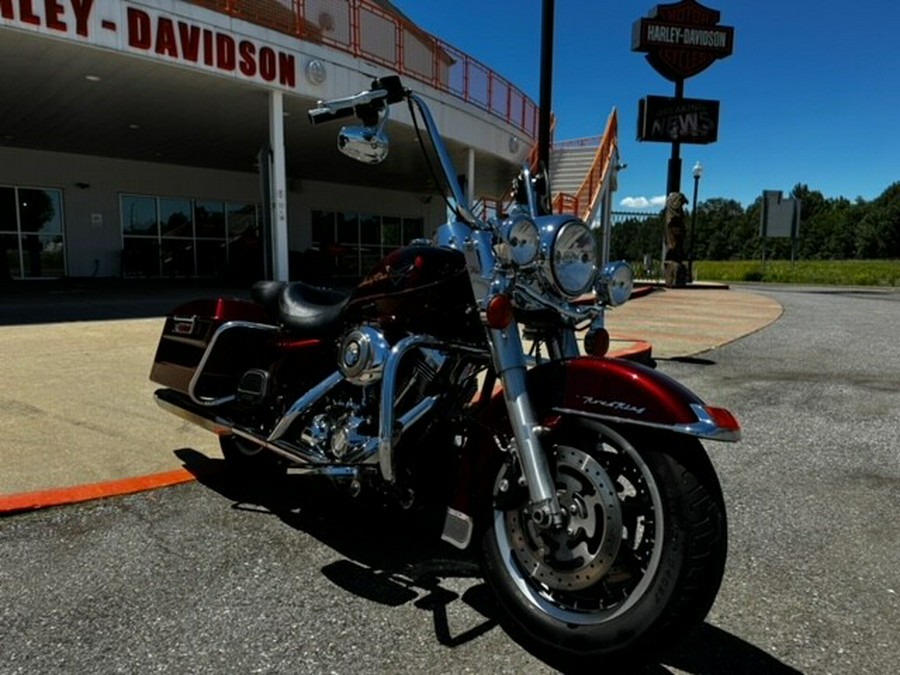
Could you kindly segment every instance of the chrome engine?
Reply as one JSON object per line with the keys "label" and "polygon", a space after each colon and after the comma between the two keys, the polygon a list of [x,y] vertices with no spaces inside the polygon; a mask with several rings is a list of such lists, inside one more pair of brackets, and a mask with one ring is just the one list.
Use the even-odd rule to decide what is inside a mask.
{"label": "chrome engine", "polygon": [[402,426],[427,396],[428,387],[449,359],[446,355],[434,349],[419,347],[400,354],[395,353],[385,336],[374,326],[364,325],[348,331],[342,339],[338,359],[338,367],[344,381],[334,388],[315,405],[301,433],[301,439],[306,446],[312,448],[323,460],[343,464],[361,463],[375,459],[379,445],[379,409],[382,398],[382,387],[391,384],[382,377],[386,363],[393,358],[402,359],[394,385],[394,418]]}

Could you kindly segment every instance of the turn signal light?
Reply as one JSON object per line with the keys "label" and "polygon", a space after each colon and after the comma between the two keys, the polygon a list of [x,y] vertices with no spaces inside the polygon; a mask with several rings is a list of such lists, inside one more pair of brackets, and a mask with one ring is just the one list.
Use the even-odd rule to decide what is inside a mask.
{"label": "turn signal light", "polygon": [[717,426],[723,429],[736,432],[740,432],[740,424],[735,416],[728,409],[709,406],[705,406],[707,411]]}
{"label": "turn signal light", "polygon": [[602,357],[606,355],[610,346],[610,337],[608,331],[603,327],[598,329],[592,329],[587,332],[584,339],[584,349],[586,354],[591,356]]}
{"label": "turn signal light", "polygon": [[486,322],[489,327],[496,330],[501,330],[506,328],[513,320],[513,308],[512,303],[508,295],[499,294],[493,297],[488,303],[486,311]]}

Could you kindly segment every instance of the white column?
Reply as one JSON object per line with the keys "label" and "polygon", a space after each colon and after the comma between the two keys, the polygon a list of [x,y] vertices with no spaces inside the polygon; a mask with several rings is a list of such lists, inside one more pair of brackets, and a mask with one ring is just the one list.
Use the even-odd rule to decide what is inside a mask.
{"label": "white column", "polygon": [[272,236],[272,279],[280,281],[287,281],[289,276],[288,257],[289,249],[287,223],[287,187],[285,161],[283,99],[282,91],[271,91],[269,97],[269,129],[272,160],[270,205]]}
{"label": "white column", "polygon": [[475,203],[475,152],[474,148],[468,147],[467,163],[467,200],[470,209],[474,209]]}

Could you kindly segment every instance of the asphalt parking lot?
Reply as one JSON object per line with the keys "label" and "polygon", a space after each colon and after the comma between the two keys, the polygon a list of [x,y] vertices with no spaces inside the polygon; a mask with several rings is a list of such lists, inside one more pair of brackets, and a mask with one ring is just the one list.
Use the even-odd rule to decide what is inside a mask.
{"label": "asphalt parking lot", "polygon": [[[398,526],[380,510],[344,500],[314,486],[288,483],[277,488],[236,484],[211,472],[201,481],[135,495],[9,516],[0,523],[0,672],[94,671],[289,672],[555,672],[555,664],[543,662],[499,627],[490,600],[473,567],[419,536],[414,520]],[[900,524],[892,511],[900,499],[900,397],[900,293],[868,289],[752,289],[782,304],[785,314],[762,330],[698,354],[658,356],[658,366],[715,404],[730,407],[741,419],[745,437],[738,446],[707,444],[722,481],[730,518],[730,555],[724,583],[708,620],[695,638],[663,662],[642,673],[894,673],[900,658],[895,628],[900,624]],[[217,457],[199,445],[174,443],[165,448],[187,466],[215,469]]]}

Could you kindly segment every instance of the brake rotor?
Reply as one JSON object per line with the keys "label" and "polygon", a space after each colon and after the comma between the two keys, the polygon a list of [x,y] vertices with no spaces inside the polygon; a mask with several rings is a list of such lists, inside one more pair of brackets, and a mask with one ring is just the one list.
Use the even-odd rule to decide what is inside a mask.
{"label": "brake rotor", "polygon": [[524,510],[514,509],[506,513],[506,523],[512,551],[522,569],[537,582],[553,590],[566,591],[578,591],[592,586],[608,572],[618,553],[623,537],[623,518],[616,487],[603,467],[589,454],[575,447],[556,447],[556,485],[559,502],[567,515],[567,526],[561,530],[542,529],[535,524]]}

